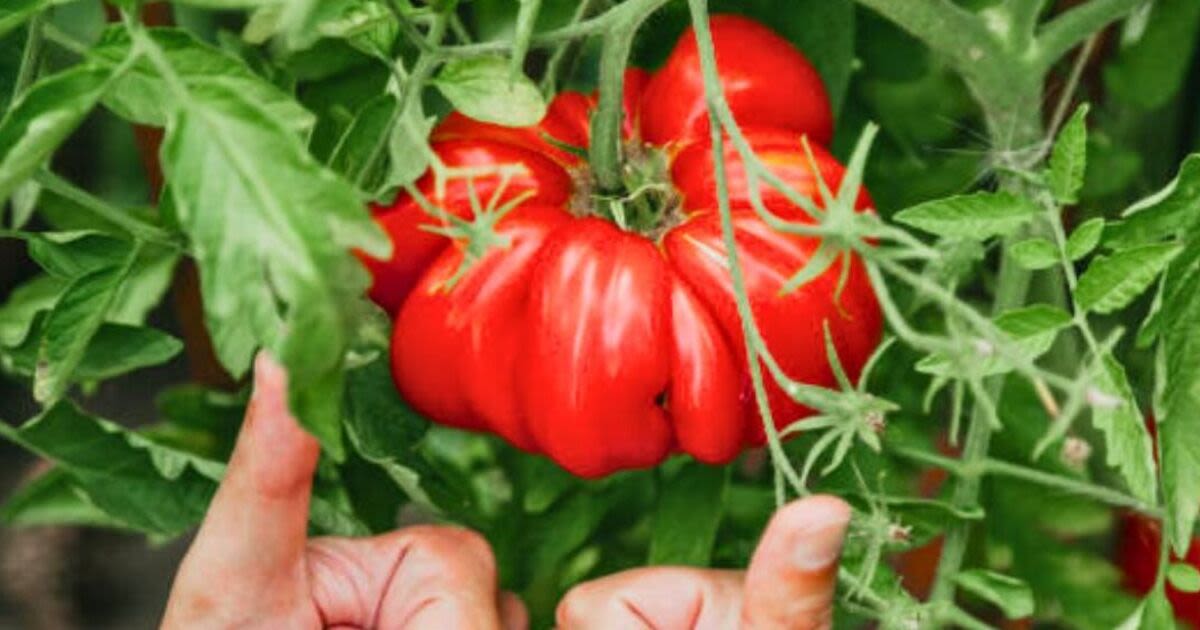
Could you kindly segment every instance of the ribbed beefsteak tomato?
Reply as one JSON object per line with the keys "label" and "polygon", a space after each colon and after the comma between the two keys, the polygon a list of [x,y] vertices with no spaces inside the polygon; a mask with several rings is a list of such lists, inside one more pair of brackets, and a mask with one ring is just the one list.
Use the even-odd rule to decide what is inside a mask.
{"label": "ribbed beefsteak tomato", "polygon": [[[396,245],[391,260],[365,260],[375,279],[371,296],[396,317],[391,356],[395,381],[405,399],[437,423],[497,434],[522,449],[547,455],[568,470],[585,478],[655,464],[675,450],[711,463],[728,462],[746,446],[764,443],[764,430],[754,402],[717,207],[712,155],[694,36],[689,29],[656,75],[630,69],[626,80],[625,145],[629,217],[625,227],[600,215],[609,202],[599,200],[578,147],[587,147],[594,97],[574,92],[558,94],[538,126],[508,129],[452,114],[432,132],[432,147],[448,170],[473,175],[438,182],[430,172],[414,185],[428,203],[405,193],[375,214]],[[825,352],[823,326],[827,322],[842,363],[854,377],[878,342],[882,316],[860,261],[854,260],[837,299],[838,264],[791,294],[779,289],[811,256],[820,242],[770,229],[752,210],[743,163],[726,142],[725,154],[737,243],[753,314],[773,355],[791,378],[821,386],[835,383]],[[764,26],[736,16],[716,16],[711,23],[721,81],[736,119],[761,159],[797,191],[816,196],[818,174],[836,190],[844,169],[820,146],[833,135],[829,103],[818,75],[800,53]],[[810,413],[773,384],[767,389],[775,421],[782,427]],[[803,219],[806,213],[764,186],[766,207],[787,219]],[[463,221],[489,225],[490,248],[462,236]],[[813,146],[816,170],[802,147],[805,134]],[[871,205],[865,191],[857,198],[860,210]]]}

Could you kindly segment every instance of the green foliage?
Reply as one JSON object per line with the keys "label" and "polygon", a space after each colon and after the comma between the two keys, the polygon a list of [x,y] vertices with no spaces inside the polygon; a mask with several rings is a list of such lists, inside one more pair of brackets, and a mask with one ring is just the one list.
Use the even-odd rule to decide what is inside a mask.
{"label": "green foliage", "polygon": [[[191,0],[181,27],[144,28],[131,18],[101,28],[98,8],[56,0],[9,0],[0,9],[0,193],[11,209],[0,237],[17,239],[40,272],[11,289],[0,308],[0,372],[27,385],[42,410],[19,426],[0,423],[0,435],[55,464],[9,497],[0,517],[8,525],[76,524],[132,530],[160,539],[182,535],[200,520],[231,450],[247,395],[182,384],[158,394],[158,421],[134,431],[86,412],[94,384],[176,359],[184,342],[146,322],[168,293],[181,260],[199,270],[205,328],[223,368],[240,379],[260,348],[276,354],[290,371],[290,406],[325,448],[309,517],[313,533],[358,535],[395,529],[400,517],[458,522],[479,529],[493,545],[504,587],[523,594],[536,627],[549,626],[559,596],[580,580],[647,563],[744,567],[777,502],[802,493],[833,492],[850,499],[857,513],[843,563],[838,622],[982,627],[1003,617],[1072,628],[1167,627],[1172,615],[1161,583],[1140,603],[1125,592],[1105,548],[1117,509],[1160,515],[1176,553],[1192,543],[1200,500],[1200,154],[1194,154],[1195,86],[1187,82],[1200,34],[1200,6],[1190,0],[1099,0],[1049,13],[1040,2],[788,0],[580,3],[565,0],[416,3],[375,0]],[[785,379],[747,318],[752,384],[772,379],[815,413],[758,452],[722,469],[676,458],[659,468],[587,482],[492,438],[434,427],[395,392],[387,358],[389,320],[362,298],[369,282],[352,250],[387,255],[388,245],[365,209],[430,171],[438,180],[468,176],[442,167],[427,136],[450,108],[485,122],[520,127],[540,120],[557,85],[588,91],[614,84],[596,71],[600,39],[630,20],[630,6],[652,12],[637,33],[632,60],[649,69],[660,64],[681,32],[708,11],[743,13],[766,23],[805,52],[826,83],[839,121],[834,153],[849,158],[842,190],[823,191],[821,216],[781,228],[827,239],[795,282],[854,257],[879,296],[891,339],[855,382],[828,343],[841,387],[830,391]],[[163,127],[161,200],[114,193],[106,182],[142,166],[110,149],[130,125]],[[940,537],[946,541],[930,602],[918,602],[902,588],[892,555]],[[741,158],[741,176],[768,187],[778,182],[736,132],[706,71],[717,127]],[[1112,57],[1090,59],[1077,77],[1063,54],[1130,12],[1111,42]],[[1194,568],[1162,566],[1171,585],[1190,591],[1200,583]],[[876,212],[851,212],[859,180],[870,188]],[[923,481],[933,467],[949,473],[942,491]],[[104,178],[77,173],[78,150]],[[76,9],[95,13],[87,25],[66,25]],[[747,296],[735,288],[730,306],[752,313]],[[1157,443],[1144,421],[1152,409]]]}
{"label": "green foliage", "polygon": [[718,527],[723,517],[730,472],[727,467],[714,467],[690,462],[679,466],[679,470],[665,480],[653,518],[654,528],[649,548],[648,563],[653,564],[709,566]]}
{"label": "green foliage", "polygon": [[507,60],[498,56],[485,56],[473,58],[452,60],[442,69],[434,83],[455,108],[470,117],[481,121],[516,127],[536,124],[545,115],[546,105],[536,85],[522,74],[513,75]]}

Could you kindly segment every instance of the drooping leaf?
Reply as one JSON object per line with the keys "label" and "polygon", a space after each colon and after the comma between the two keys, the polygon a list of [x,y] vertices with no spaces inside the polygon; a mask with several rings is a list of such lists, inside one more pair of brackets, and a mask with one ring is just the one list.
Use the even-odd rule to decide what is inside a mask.
{"label": "drooping leaf", "polygon": [[434,83],[455,108],[469,117],[481,121],[516,127],[533,125],[540,121],[546,112],[546,103],[536,85],[523,74],[514,75],[508,60],[498,56],[482,56],[450,60],[438,75]]}
{"label": "drooping leaf", "polygon": [[1080,308],[1101,313],[1108,313],[1123,308],[1144,291],[1173,258],[1180,253],[1180,247],[1173,244],[1150,244],[1119,251],[1110,256],[1095,258],[1080,278],[1074,295]]}
{"label": "drooping leaf", "polygon": [[104,92],[111,74],[111,69],[80,65],[40,80],[24,93],[0,123],[0,204],[5,200],[42,165],[93,108]]}
{"label": "drooping leaf", "polygon": [[973,194],[956,196],[923,203],[901,211],[894,216],[896,220],[939,236],[982,240],[995,236],[1010,235],[1041,211],[1035,203],[1022,197],[1002,192],[996,193],[982,192]]}
{"label": "drooping leaf", "polygon": [[47,403],[56,401],[65,393],[94,336],[101,326],[121,284],[128,274],[137,254],[134,250],[121,265],[104,267],[76,278],[66,288],[47,317],[38,354],[38,360],[34,378],[34,396],[39,402]]}
{"label": "drooping leaf", "polygon": [[315,162],[292,132],[263,109],[223,83],[195,85],[170,125],[163,147],[163,162],[180,224],[189,235],[200,270],[206,318],[218,358],[233,375],[245,374],[256,347],[267,346],[289,370],[290,405],[300,420],[335,456],[341,453],[340,405],[343,361],[367,282],[365,272],[350,252],[355,249],[386,257],[389,245],[349,184]]}
{"label": "drooping leaf", "polygon": [[65,524],[94,527],[122,527],[123,523],[109,515],[91,503],[87,496],[63,470],[56,468],[43,473],[14,492],[0,509],[0,523],[10,526],[21,527]]}
{"label": "drooping leaf", "polygon": [[1200,273],[1193,270],[1180,285],[1180,292],[1187,297],[1164,307],[1159,352],[1163,354],[1164,377],[1160,407],[1156,408],[1161,459],[1161,481],[1168,511],[1168,537],[1175,552],[1184,555],[1190,545],[1200,503],[1200,299]]}
{"label": "drooping leaf", "polygon": [[14,347],[23,344],[34,324],[37,313],[51,309],[68,283],[59,278],[44,274],[36,276],[13,290],[8,299],[0,308],[0,347]]}
{"label": "drooping leaf", "polygon": [[1080,106],[1062,128],[1052,150],[1047,177],[1051,192],[1058,203],[1066,205],[1075,203],[1078,199],[1078,193],[1083,185],[1086,166],[1087,133],[1086,118],[1089,107],[1085,104]]}
{"label": "drooping leaf", "polygon": [[155,444],[110,422],[88,416],[69,403],[63,402],[51,407],[41,415],[16,429],[0,422],[0,435],[50,460],[66,473],[90,502],[114,520],[128,527],[151,534],[173,536],[180,534],[199,522],[214,491],[222,470],[221,464],[200,459]]}
{"label": "drooping leaf", "polygon": [[1093,371],[1094,386],[1104,394],[1092,404],[1092,424],[1104,435],[1106,447],[1106,463],[1119,471],[1133,495],[1148,503],[1154,503],[1156,491],[1155,466],[1152,441],[1122,366],[1110,356],[1105,355]]}

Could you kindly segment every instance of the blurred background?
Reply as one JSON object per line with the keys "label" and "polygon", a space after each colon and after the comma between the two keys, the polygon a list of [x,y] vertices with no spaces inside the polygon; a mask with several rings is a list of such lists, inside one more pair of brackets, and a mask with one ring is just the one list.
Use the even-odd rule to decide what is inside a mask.
{"label": "blurred background", "polygon": [[[829,13],[827,7],[852,0],[713,0],[713,11],[739,11],[760,18],[811,54],[841,106],[835,152],[843,159],[867,120],[879,121],[883,131],[873,153],[866,182],[884,216],[915,202],[971,189],[987,171],[988,149],[979,116],[963,85],[944,63],[898,29],[862,9]],[[1081,87],[1081,99],[1093,101],[1096,124],[1089,141],[1089,167],[1082,208],[1112,210],[1167,181],[1182,156],[1200,146],[1200,68],[1195,46],[1200,17],[1191,0],[1158,0],[1162,13],[1179,18],[1144,25],[1141,46],[1123,47],[1121,26],[1114,28],[1098,43]],[[188,541],[155,544],[144,537],[94,529],[0,527],[0,629],[149,628],[157,625],[173,573]],[[191,380],[215,387],[232,387],[213,369],[196,326],[197,301],[194,271],[181,265],[170,294],[153,314],[150,324],[187,341],[187,352],[164,366],[106,382],[76,395],[85,408],[133,428],[156,420],[155,395],[167,386]],[[98,196],[123,205],[155,204],[155,170],[145,162],[154,139],[99,108],[55,157],[52,170]],[[648,68],[658,64],[687,22],[686,7],[677,1],[650,20],[636,47],[637,62]],[[223,32],[236,40],[245,16],[150,5],[147,22],[172,20],[212,42]],[[339,80],[357,71],[353,63],[341,62],[328,76],[307,76],[299,99],[314,112],[334,110],[362,97]],[[84,42],[94,41],[108,20],[101,1],[86,0],[55,7],[50,20],[57,28]],[[463,20],[482,39],[506,36],[512,25],[515,0],[475,0],[463,3]],[[37,271],[20,240],[0,239],[0,302]],[[36,459],[0,440],[0,501],[39,471]],[[0,369],[0,421],[16,425],[37,413],[26,383],[14,380]],[[26,35],[19,28],[0,40],[0,106],[6,106]],[[564,85],[589,89],[595,66],[595,50],[586,46]],[[544,0],[540,28],[560,24],[573,12],[576,0]],[[853,67],[821,67],[820,48],[853,47]],[[45,48],[45,73],[75,61],[71,53],[52,45]],[[333,143],[337,130],[318,127],[311,141],[315,148]],[[844,23],[829,23],[814,16],[851,15]],[[533,77],[546,59],[531,55]],[[976,10],[990,0],[958,0]],[[1048,1],[1049,8],[1078,4]]]}

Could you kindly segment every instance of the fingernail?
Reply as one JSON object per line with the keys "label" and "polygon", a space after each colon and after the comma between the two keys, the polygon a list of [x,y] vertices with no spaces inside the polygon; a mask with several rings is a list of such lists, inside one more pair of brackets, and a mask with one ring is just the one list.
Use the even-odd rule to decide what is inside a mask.
{"label": "fingernail", "polygon": [[805,502],[804,508],[806,512],[803,526],[798,529],[794,535],[795,545],[794,563],[800,570],[809,571],[823,569],[835,563],[841,552],[845,532],[851,517],[851,511],[848,505],[840,500],[830,497],[813,497]]}

